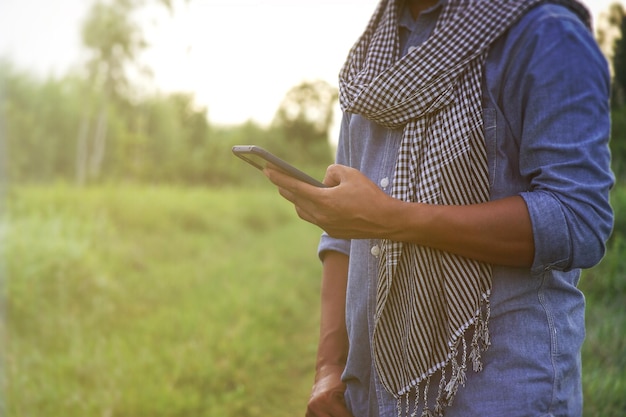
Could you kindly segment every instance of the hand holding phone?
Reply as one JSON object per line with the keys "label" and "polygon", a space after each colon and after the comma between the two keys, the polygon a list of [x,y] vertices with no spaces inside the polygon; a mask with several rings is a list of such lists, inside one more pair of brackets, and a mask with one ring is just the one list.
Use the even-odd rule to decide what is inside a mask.
{"label": "hand holding phone", "polygon": [[264,149],[254,145],[238,145],[231,148],[234,154],[257,169],[263,170],[268,162],[277,167],[288,175],[299,180],[315,186],[325,188],[326,185],[312,177]]}

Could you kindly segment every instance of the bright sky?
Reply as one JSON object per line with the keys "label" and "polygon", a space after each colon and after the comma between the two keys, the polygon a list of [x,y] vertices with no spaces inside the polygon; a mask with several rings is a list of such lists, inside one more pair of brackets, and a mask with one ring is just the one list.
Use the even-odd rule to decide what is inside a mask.
{"label": "bright sky", "polygon": [[[240,123],[249,119],[262,123],[269,123],[286,92],[303,80],[324,79],[335,86],[338,72],[347,52],[363,29],[378,0],[191,0],[186,3],[181,0],[175,0],[174,16],[165,12],[149,13],[145,30],[152,46],[142,59],[153,70],[156,86],[165,91],[184,91],[194,93],[198,104],[207,107],[210,121],[216,123]],[[44,75],[62,76],[69,68],[81,66],[86,57],[80,46],[80,24],[94,0],[0,0],[0,57],[8,57],[20,67]],[[596,16],[607,9],[614,0],[584,0]]]}

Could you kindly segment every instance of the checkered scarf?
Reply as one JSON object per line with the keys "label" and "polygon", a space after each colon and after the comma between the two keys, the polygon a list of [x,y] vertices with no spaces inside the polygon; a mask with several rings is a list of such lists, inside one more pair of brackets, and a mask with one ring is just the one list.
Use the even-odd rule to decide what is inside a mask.
{"label": "checkered scarf", "polygon": [[[546,0],[447,0],[430,39],[399,60],[398,14],[403,6],[403,0],[382,0],[361,37],[352,49],[340,74],[340,101],[344,111],[360,114],[388,128],[404,128],[395,170],[392,196],[405,201],[432,204],[464,205],[489,201],[489,181],[483,129],[481,87],[483,64],[490,45],[527,11]],[[398,400],[400,414],[405,401],[407,414],[409,410],[408,394],[413,392],[416,399],[424,389],[424,415],[433,415],[428,408],[427,394],[433,374],[439,375],[439,391],[434,412],[441,416],[465,380],[466,360],[471,360],[475,372],[482,370],[481,353],[490,345],[488,329],[491,265],[423,246],[383,240],[378,278],[373,347],[375,363],[381,382]],[[589,28],[590,20],[587,10],[576,1],[554,0],[575,11]]]}

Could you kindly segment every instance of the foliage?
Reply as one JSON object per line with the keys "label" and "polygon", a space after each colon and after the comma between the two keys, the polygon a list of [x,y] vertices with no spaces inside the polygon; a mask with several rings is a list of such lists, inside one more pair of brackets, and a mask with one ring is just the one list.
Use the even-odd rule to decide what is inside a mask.
{"label": "foliage", "polygon": [[613,108],[620,108],[624,103],[625,96],[624,87],[624,83],[626,75],[624,72],[626,69],[624,59],[626,58],[624,49],[626,46],[621,38],[624,9],[622,3],[613,2],[604,13],[601,13],[597,22],[596,33],[596,40],[600,48],[607,59],[613,75],[613,79],[611,95],[611,104]]}
{"label": "foliage", "polygon": [[[107,105],[107,155],[100,168],[100,181],[128,181],[150,183],[162,182],[196,184],[234,184],[248,181],[248,170],[239,163],[235,164],[230,149],[234,144],[256,144],[267,147],[284,158],[318,171],[333,161],[326,135],[323,141],[302,146],[287,137],[281,125],[264,128],[252,122],[232,127],[211,127],[206,117],[207,109],[196,105],[191,94],[176,93],[167,95],[158,94],[146,97],[138,103],[109,101]],[[0,63],[0,79],[4,79],[5,91],[0,97],[0,109],[4,117],[6,141],[10,155],[6,174],[9,181],[17,183],[57,180],[75,181],[81,160],[77,156],[82,148],[76,139],[87,118],[85,105],[91,94],[84,79],[75,76],[41,81],[26,73],[15,70],[8,62]]]}
{"label": "foliage", "polygon": [[338,97],[337,89],[322,80],[310,81],[305,81],[289,90],[279,107],[276,113],[273,124],[284,133],[286,142],[293,146],[298,146],[303,153],[315,153],[321,148],[320,144],[324,145],[328,143],[329,130],[333,121],[334,107]]}
{"label": "foliage", "polygon": [[40,187],[11,191],[7,216],[2,219],[4,259],[6,263],[6,338],[2,341],[6,374],[6,415],[59,417],[108,416],[166,416],[293,416],[303,411],[312,383],[316,342],[320,267],[314,256],[319,231],[301,222],[269,185],[264,189],[219,190],[127,187],[123,186],[94,188]]}
{"label": "foliage", "polygon": [[[320,176],[333,158],[327,140],[304,147],[286,139],[285,132],[280,125],[264,128],[252,122],[230,127],[210,126],[207,117],[207,109],[196,105],[193,95],[181,93],[149,95],[138,101],[108,101],[107,106],[107,153],[99,170],[101,182],[118,182],[206,184],[241,184],[260,176],[251,171],[232,156],[230,149],[234,144],[258,144]],[[0,79],[4,80],[4,92],[0,96],[0,113],[4,117],[6,143],[10,157],[7,161],[6,178],[13,183],[58,181],[75,182],[82,163],[80,142],[77,137],[89,116],[88,102],[97,100],[97,94],[86,85],[88,81],[78,76],[72,75],[59,79],[50,78],[42,81],[26,72],[18,71],[5,61],[0,63]]]}
{"label": "foliage", "polygon": [[612,191],[611,202],[615,216],[614,230],[608,246],[606,255],[599,265],[584,272],[580,285],[581,290],[585,293],[587,301],[587,314],[586,321],[587,335],[583,353],[585,416],[597,417],[626,415],[626,381],[623,370],[626,366],[626,336],[623,331],[626,327],[626,313],[623,306],[626,293],[626,233],[626,184],[618,182],[618,186]]}
{"label": "foliage", "polygon": [[135,6],[132,1],[116,0],[110,3],[96,2],[92,7],[82,28],[82,40],[84,45],[91,53],[91,58],[88,62],[89,78],[98,84],[102,84],[104,89],[110,93],[121,98],[128,95],[127,91],[123,91],[129,86],[127,65],[135,62],[139,53],[148,46],[140,27],[131,18]]}
{"label": "foliage", "polygon": [[31,76],[17,71],[7,61],[0,61],[0,76],[2,91],[0,95],[0,116],[4,123],[4,137],[9,155],[5,172],[9,180],[27,179],[39,181],[61,178],[72,178],[74,172],[75,138],[84,97],[80,79],[69,77],[60,83],[53,79],[35,82]]}
{"label": "foliage", "polygon": [[[82,28],[82,43],[90,53],[90,58],[86,64],[87,72],[85,89],[93,99],[85,101],[85,112],[81,116],[81,126],[77,134],[76,173],[77,180],[81,185],[90,178],[100,178],[102,172],[111,124],[110,117],[111,113],[127,107],[127,102],[135,95],[129,80],[129,71],[134,68],[142,76],[150,75],[149,69],[138,62],[138,56],[148,45],[140,26],[133,17],[135,11],[147,3],[143,0],[113,0],[107,3],[99,1],[93,4]],[[169,0],[159,0],[155,2],[162,4],[171,10],[172,5]]]}
{"label": "foliage", "polygon": [[626,105],[618,108],[613,109],[611,116],[612,121],[610,145],[612,161],[612,168],[618,178],[622,179],[626,173],[626,167],[624,164],[626,161]]}
{"label": "foliage", "polygon": [[[115,157],[108,158],[116,173],[135,180],[198,183],[231,181],[235,179],[232,171],[221,172],[216,170],[216,157],[224,157],[218,138],[212,137],[206,116],[207,108],[195,108],[193,95],[175,94],[164,97],[150,97],[138,99],[128,87],[128,66],[139,66],[137,59],[140,52],[148,46],[141,29],[132,18],[133,12],[146,4],[148,0],[115,0],[109,3],[96,3],[83,27],[83,42],[93,53],[89,68],[91,85],[101,84],[98,123],[93,136],[91,174],[97,178],[101,171],[103,146],[107,128],[115,123],[108,122],[112,113],[118,112],[124,118],[113,138]],[[334,90],[324,82],[303,83],[287,93],[284,105],[276,112],[287,116],[275,123],[271,130],[278,142],[292,148],[294,154],[307,156],[315,161],[328,161],[328,132],[332,119],[332,105],[336,98]],[[166,6],[172,11],[172,3],[168,0],[151,0]],[[79,150],[86,149],[85,138],[79,134]],[[76,166],[86,165],[85,155],[79,155]],[[106,124],[105,133],[98,131],[99,124]],[[79,170],[79,182],[83,182],[85,175]],[[257,141],[258,137],[252,136],[246,142]],[[285,108],[296,111],[288,114],[283,112]],[[140,73],[148,70],[140,68]],[[130,154],[131,158],[123,158]]]}
{"label": "foliage", "polygon": [[609,9],[609,25],[618,28],[619,35],[614,42],[612,54],[612,61],[614,72],[613,93],[612,102],[614,107],[620,107],[624,105],[624,101],[626,97],[626,39],[621,35],[625,33],[626,25],[626,21],[624,18],[624,9],[622,5],[618,3],[613,3]]}
{"label": "foliage", "polygon": [[[57,185],[14,189],[9,192],[8,209],[0,223],[7,280],[3,283],[7,338],[2,341],[6,376],[6,415],[60,417],[106,416],[285,417],[303,414],[312,380],[317,337],[320,265],[314,254],[320,231],[297,218],[291,206],[278,197],[270,185],[251,188],[223,189],[128,186],[124,185],[75,188]],[[611,417],[625,415],[626,347],[624,298],[626,292],[623,230],[600,265],[585,272],[580,284],[588,299],[587,337],[583,350],[585,416]],[[613,195],[618,206],[626,203],[626,188],[620,186]]]}

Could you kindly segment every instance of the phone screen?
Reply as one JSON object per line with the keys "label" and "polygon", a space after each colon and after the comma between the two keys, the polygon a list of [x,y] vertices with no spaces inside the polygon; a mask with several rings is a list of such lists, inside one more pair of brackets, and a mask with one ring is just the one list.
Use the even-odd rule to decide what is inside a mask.
{"label": "phone screen", "polygon": [[271,153],[260,147],[252,145],[240,145],[232,147],[232,150],[234,154],[251,165],[260,170],[263,170],[269,162],[276,166],[289,175],[299,180],[318,187],[326,187],[326,185],[296,168],[290,164]]}
{"label": "phone screen", "polygon": [[266,166],[268,161],[259,155],[255,153],[249,152],[251,153],[237,153],[236,155],[247,162],[251,165],[260,170],[263,170]]}

